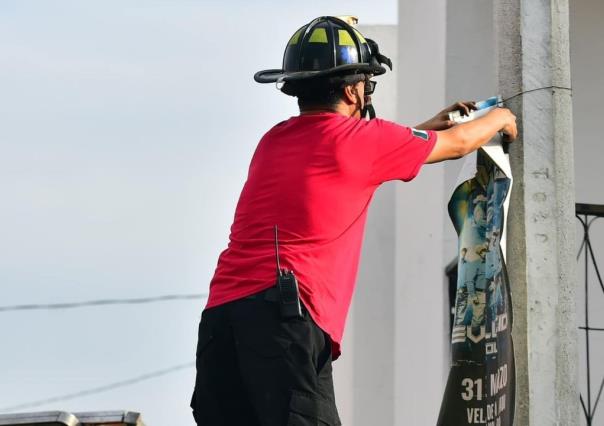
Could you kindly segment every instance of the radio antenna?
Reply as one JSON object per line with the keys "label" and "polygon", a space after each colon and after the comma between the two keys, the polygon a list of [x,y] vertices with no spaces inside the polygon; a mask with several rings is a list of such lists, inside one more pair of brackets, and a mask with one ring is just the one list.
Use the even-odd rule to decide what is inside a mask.
{"label": "radio antenna", "polygon": [[280,266],[279,254],[278,237],[278,228],[276,224],[274,227],[275,248],[276,261],[277,269],[277,275],[281,277],[282,273]]}

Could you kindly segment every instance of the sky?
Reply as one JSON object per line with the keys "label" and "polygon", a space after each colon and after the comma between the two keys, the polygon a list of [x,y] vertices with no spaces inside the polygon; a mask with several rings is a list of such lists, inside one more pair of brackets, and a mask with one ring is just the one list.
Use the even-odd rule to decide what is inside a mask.
{"label": "sky", "polygon": [[[254,148],[261,135],[273,125],[297,112],[295,100],[278,92],[272,85],[259,85],[251,78],[257,70],[280,67],[285,43],[295,30],[318,15],[358,14],[362,24],[396,24],[397,1],[365,2],[357,0],[308,0],[304,2],[248,1],[30,1],[2,0],[0,8],[0,306],[70,302],[98,299],[206,293],[219,254],[226,246],[234,210]],[[194,361],[197,328],[204,299],[138,305],[104,306],[73,309],[0,312],[0,413],[6,408],[99,387]],[[188,367],[154,379],[100,393],[32,407],[20,411],[64,410],[69,411],[123,410],[141,411],[147,425],[194,425],[188,405],[194,379],[194,368]]]}

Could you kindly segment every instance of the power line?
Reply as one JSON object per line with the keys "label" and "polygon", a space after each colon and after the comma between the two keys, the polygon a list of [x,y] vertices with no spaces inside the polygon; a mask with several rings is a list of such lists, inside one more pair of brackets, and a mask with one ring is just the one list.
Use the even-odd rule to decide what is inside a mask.
{"label": "power line", "polygon": [[155,371],[128,379],[93,388],[83,390],[76,392],[53,397],[25,403],[0,408],[0,411],[6,412],[32,408],[51,403],[60,402],[77,398],[96,394],[135,384],[141,382],[176,372],[185,369],[193,367],[196,362],[188,362],[188,363],[176,365],[165,369]]}
{"label": "power line", "polygon": [[501,103],[504,103],[519,96],[537,91],[552,89],[567,90],[572,92],[572,88],[568,87],[558,86],[553,85],[551,86],[542,87],[526,90],[518,93],[514,95],[502,100]]}
{"label": "power line", "polygon": [[0,312],[32,310],[55,310],[97,306],[116,305],[139,304],[153,303],[160,302],[178,300],[189,300],[206,298],[208,294],[182,294],[180,295],[175,294],[153,297],[134,298],[112,299],[102,299],[79,302],[74,302],[47,304],[27,304],[0,306]]}

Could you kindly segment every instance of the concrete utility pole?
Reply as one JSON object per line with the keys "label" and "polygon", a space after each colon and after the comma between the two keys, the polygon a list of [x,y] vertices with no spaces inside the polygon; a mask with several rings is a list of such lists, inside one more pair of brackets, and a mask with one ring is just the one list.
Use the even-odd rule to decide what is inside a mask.
{"label": "concrete utility pole", "polygon": [[523,92],[507,104],[517,116],[522,132],[510,150],[514,181],[508,225],[508,264],[514,307],[514,321],[513,332],[517,365],[516,424],[524,426],[573,425],[579,422],[579,397],[577,381],[578,356],[575,311],[576,276],[575,271],[574,183],[570,76],[568,0],[500,0],[495,3],[495,17],[499,89],[504,98]]}

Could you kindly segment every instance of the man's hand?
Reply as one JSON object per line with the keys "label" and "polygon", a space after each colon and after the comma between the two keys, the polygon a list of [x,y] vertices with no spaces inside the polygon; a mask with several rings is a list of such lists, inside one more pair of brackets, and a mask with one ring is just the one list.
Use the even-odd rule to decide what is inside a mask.
{"label": "man's hand", "polygon": [[425,163],[433,163],[445,160],[459,158],[479,148],[490,140],[497,132],[502,131],[509,141],[514,140],[517,136],[516,117],[508,108],[495,108],[483,116],[472,121],[460,124],[448,129],[437,132],[437,141],[432,151],[428,157]]}
{"label": "man's hand", "polygon": [[460,101],[446,108],[429,120],[414,127],[419,130],[434,130],[436,131],[449,129],[457,123],[449,119],[449,112],[458,111],[463,115],[469,115],[470,111],[476,110],[475,101]]}
{"label": "man's hand", "polygon": [[508,119],[504,119],[506,124],[504,126],[501,130],[504,136],[504,141],[509,142],[514,141],[517,137],[517,132],[516,117],[509,109],[505,108],[499,108],[502,112]]}

